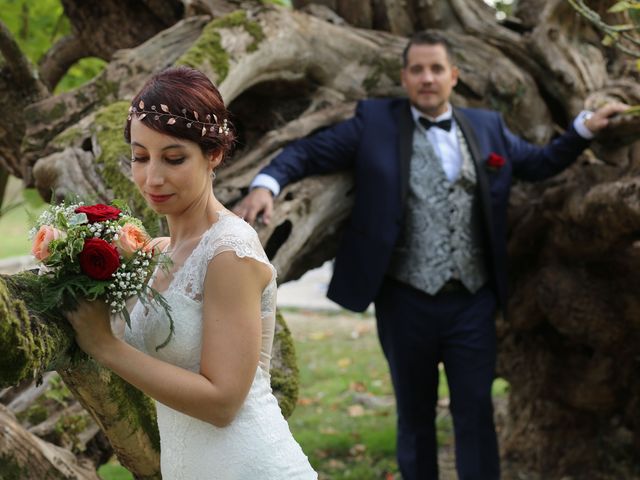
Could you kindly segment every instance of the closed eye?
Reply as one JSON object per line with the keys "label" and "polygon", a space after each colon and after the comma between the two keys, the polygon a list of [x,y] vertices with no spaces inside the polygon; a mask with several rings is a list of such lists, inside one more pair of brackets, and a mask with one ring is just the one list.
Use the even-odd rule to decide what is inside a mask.
{"label": "closed eye", "polygon": [[[166,159],[167,163],[171,164],[172,165],[178,165],[183,163],[185,159],[184,157],[179,157],[181,158],[168,158]],[[148,159],[148,157],[142,156],[133,156],[131,159],[132,162],[146,162]]]}
{"label": "closed eye", "polygon": [[174,165],[178,165],[183,163],[185,159],[185,157],[180,157],[178,158],[167,158],[166,160],[169,164]]}

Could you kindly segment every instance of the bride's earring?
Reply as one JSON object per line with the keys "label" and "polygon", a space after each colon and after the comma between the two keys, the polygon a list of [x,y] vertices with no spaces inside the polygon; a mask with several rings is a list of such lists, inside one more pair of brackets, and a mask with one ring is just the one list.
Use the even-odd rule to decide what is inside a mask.
{"label": "bride's earring", "polygon": [[214,181],[216,177],[216,174],[214,170],[212,170],[210,174],[211,180],[212,181]]}

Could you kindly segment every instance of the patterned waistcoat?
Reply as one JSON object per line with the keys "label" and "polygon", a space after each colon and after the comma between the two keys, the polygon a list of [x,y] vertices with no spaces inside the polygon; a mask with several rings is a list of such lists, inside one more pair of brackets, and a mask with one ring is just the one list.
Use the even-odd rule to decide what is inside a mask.
{"label": "patterned waistcoat", "polygon": [[454,182],[449,181],[431,144],[424,133],[416,129],[413,136],[413,151],[411,161],[405,220],[402,234],[395,248],[388,273],[393,277],[431,295],[436,294],[449,279],[459,279],[470,292],[475,292],[488,280],[482,248],[480,222],[476,200],[476,174],[467,143],[458,127],[457,134],[463,160],[460,174]]}

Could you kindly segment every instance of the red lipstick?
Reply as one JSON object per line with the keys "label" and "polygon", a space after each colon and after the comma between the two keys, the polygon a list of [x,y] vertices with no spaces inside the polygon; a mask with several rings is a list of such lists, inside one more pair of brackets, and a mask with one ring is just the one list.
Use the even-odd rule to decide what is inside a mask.
{"label": "red lipstick", "polygon": [[157,203],[162,203],[168,200],[168,199],[173,196],[171,194],[167,195],[156,195],[149,193],[148,195],[152,202]]}

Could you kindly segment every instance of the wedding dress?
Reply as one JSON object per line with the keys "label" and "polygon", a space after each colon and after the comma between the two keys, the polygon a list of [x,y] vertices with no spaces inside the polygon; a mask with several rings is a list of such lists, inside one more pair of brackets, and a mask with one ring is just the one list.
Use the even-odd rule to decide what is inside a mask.
{"label": "wedding dress", "polygon": [[230,425],[220,428],[172,409],[156,401],[157,417],[161,443],[161,469],[163,480],[243,480],[318,479],[306,457],[293,437],[271,390],[269,369],[275,324],[275,303],[276,293],[275,270],[266,257],[255,231],[245,222],[229,212],[220,212],[219,219],[203,236],[183,265],[175,274],[169,286],[163,294],[170,305],[175,331],[169,343],[156,352],[156,347],[162,344],[169,332],[169,319],[160,306],[147,308],[138,301],[131,312],[131,329],[126,329],[125,340],[136,348],[165,361],[199,373],[202,329],[202,289],[208,264],[216,255],[231,250],[239,257],[248,257],[268,265],[273,273],[272,278],[262,295],[262,344],[259,363],[249,393],[237,415]]}

